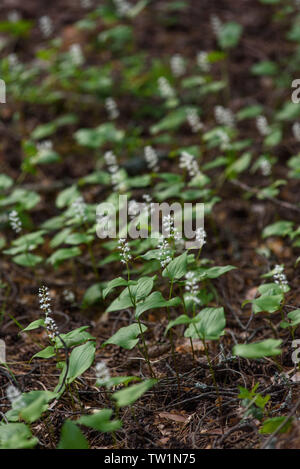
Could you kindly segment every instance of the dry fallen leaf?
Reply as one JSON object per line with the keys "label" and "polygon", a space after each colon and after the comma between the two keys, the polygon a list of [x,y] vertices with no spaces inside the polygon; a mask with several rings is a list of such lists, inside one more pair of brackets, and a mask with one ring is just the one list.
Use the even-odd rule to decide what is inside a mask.
{"label": "dry fallen leaf", "polygon": [[[187,353],[192,354],[192,349],[190,339],[186,338],[184,338],[180,344],[176,348],[176,352],[183,353]],[[193,347],[194,351],[204,351],[204,347],[202,342],[199,340],[193,340]]]}
{"label": "dry fallen leaf", "polygon": [[282,255],[284,248],[284,244],[283,240],[278,238],[274,239],[271,238],[266,241],[266,243],[267,247],[277,255],[279,256]]}
{"label": "dry fallen leaf", "polygon": [[175,421],[175,422],[179,422],[184,423],[188,420],[189,416],[184,416],[182,415],[169,412],[162,412],[158,414],[160,416],[158,417],[164,418]]}

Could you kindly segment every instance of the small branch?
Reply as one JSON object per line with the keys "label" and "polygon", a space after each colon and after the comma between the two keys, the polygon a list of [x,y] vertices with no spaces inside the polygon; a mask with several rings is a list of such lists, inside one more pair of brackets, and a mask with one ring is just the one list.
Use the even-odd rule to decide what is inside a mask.
{"label": "small branch", "polygon": [[[294,211],[300,213],[300,207],[299,207],[288,202],[287,202],[277,199],[273,197],[265,197],[265,199],[270,201],[277,205],[282,207],[283,208]],[[237,180],[232,180],[231,183],[232,184],[239,187],[244,190],[258,197],[261,191],[258,189],[248,186],[248,185]]]}

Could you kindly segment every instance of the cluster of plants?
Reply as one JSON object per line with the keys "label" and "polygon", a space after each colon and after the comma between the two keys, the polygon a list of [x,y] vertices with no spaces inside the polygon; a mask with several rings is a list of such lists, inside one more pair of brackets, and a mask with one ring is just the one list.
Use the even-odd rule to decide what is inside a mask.
{"label": "cluster of plants", "polygon": [[[156,396],[162,379],[170,378],[179,396],[184,395],[185,379],[178,363],[177,341],[185,337],[190,345],[190,359],[195,370],[202,366],[204,357],[215,398],[217,420],[223,432],[226,425],[218,365],[224,363],[263,363],[270,359],[289,400],[295,384],[286,372],[283,356],[284,349],[291,355],[300,325],[300,309],[290,301],[292,290],[283,265],[271,249],[274,238],[287,246],[294,258],[289,270],[292,279],[299,263],[300,227],[297,223],[300,205],[285,200],[286,188],[300,179],[300,154],[296,154],[300,139],[300,106],[290,101],[291,83],[300,67],[300,11],[298,3],[292,0],[260,0],[263,8],[268,8],[269,22],[284,31],[282,39],[289,44],[289,54],[255,62],[248,72],[253,83],[269,83],[274,101],[244,97],[241,107],[231,106],[237,94],[231,79],[231,67],[247,33],[238,20],[226,21],[214,15],[209,18],[213,45],[209,50],[195,50],[193,58],[180,53],[151,55],[139,45],[138,21],[156,21],[158,28],[172,30],[189,11],[188,1],[162,1],[163,8],[151,1],[108,0],[97,4],[82,1],[82,18],[72,25],[81,41],[67,46],[56,30],[55,19],[46,16],[30,22],[15,14],[0,22],[2,57],[0,63],[0,76],[6,83],[7,101],[12,113],[9,129],[20,138],[18,172],[3,170],[0,175],[0,247],[3,264],[31,279],[31,287],[40,303],[40,311],[33,321],[18,321],[11,306],[12,285],[3,274],[1,281],[0,325],[12,319],[20,335],[39,347],[29,363],[43,360],[60,370],[55,389],[20,391],[13,364],[0,360],[7,382],[4,398],[12,404],[5,413],[0,412],[0,448],[33,448],[42,443],[35,434],[36,424],[40,422],[49,436],[51,448],[89,448],[86,429],[110,434],[110,446],[123,447],[119,432],[127,406],[135,419],[135,403],[142,398]],[[235,272],[238,266],[226,256],[222,266],[215,260],[225,250],[220,227],[215,217],[215,210],[223,201],[225,187],[240,191],[244,200],[271,205],[286,213],[264,224],[257,253],[265,261],[255,296],[243,298],[240,305],[241,314],[248,314],[248,326],[260,316],[265,331],[257,341],[243,328],[243,340],[231,342],[231,351],[225,356],[222,352],[230,334],[228,322],[231,312],[218,289],[219,281]],[[205,229],[200,228],[194,233],[200,249],[186,249],[185,239],[177,232],[172,215],[161,219],[168,236],[127,239],[99,239],[98,229],[109,223],[108,217],[96,217],[98,203],[108,202],[119,209],[119,195],[128,196],[130,218],[127,229],[149,230],[148,219],[154,202],[204,203]],[[93,311],[102,323],[110,323],[111,313],[120,313],[117,330],[105,340],[92,335],[84,325],[63,333],[55,318],[55,309],[52,305],[54,292],[47,280],[68,273],[75,289],[84,277],[86,288],[78,302],[72,290],[64,289],[65,299],[86,314]],[[273,407],[271,396],[256,384],[236,387],[235,400],[241,402],[240,423],[253,420],[262,435],[288,431],[293,421],[286,409]],[[140,376],[112,375],[105,359],[108,349],[112,353],[117,349],[127,351],[135,350],[144,366]],[[170,345],[170,366],[175,376],[164,376],[150,357],[149,342],[156,321],[152,318],[163,318],[163,342]],[[97,391],[104,397],[107,406],[87,411],[78,394],[76,383],[88,370],[94,375]],[[22,54],[7,53],[15,43],[28,42],[38,28],[42,40],[31,59],[22,60]],[[63,398],[70,403],[76,417],[65,419],[58,438],[50,416]],[[282,167],[279,149],[285,146],[291,150]],[[28,119],[32,108],[38,111],[36,118]],[[193,209],[187,216],[194,220],[197,213]],[[137,211],[137,202],[144,204],[142,212]]]}

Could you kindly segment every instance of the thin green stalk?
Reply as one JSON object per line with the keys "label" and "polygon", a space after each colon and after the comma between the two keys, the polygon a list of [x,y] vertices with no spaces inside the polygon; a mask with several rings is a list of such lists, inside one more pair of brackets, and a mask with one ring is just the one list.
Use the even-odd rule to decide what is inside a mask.
{"label": "thin green stalk", "polygon": [[150,373],[152,377],[156,378],[156,376],[151,365],[150,359],[149,358],[148,349],[146,344],[145,339],[143,332],[141,323],[139,318],[137,318],[138,323],[141,335],[144,351],[145,358],[147,362]]}
{"label": "thin green stalk", "polygon": [[220,416],[220,422],[222,433],[225,431],[223,431],[222,418],[222,410],[221,399],[219,391],[219,388],[216,380],[215,375],[213,368],[212,363],[210,359],[208,349],[204,338],[202,341],[204,347],[205,355],[206,355],[210,371],[213,381],[217,396],[218,404],[218,408]]}
{"label": "thin green stalk", "polygon": [[[177,379],[178,389],[178,393],[180,396],[181,392],[181,387],[179,374],[178,369],[178,367],[175,355],[175,349],[173,337],[173,334],[172,327],[169,331],[169,335],[171,346],[171,351],[174,365]],[[171,283],[169,295],[169,300],[171,299],[173,290],[173,284],[174,282],[172,278]],[[168,320],[170,323],[171,319],[170,314],[169,307],[165,308],[167,309]]]}
{"label": "thin green stalk", "polygon": [[[149,357],[148,350],[143,332],[141,323],[139,318],[137,318],[138,323],[142,340],[143,344],[144,352],[144,356],[147,362],[148,366],[151,376],[155,378],[156,376],[151,365],[151,363]],[[135,300],[132,294],[129,283],[128,285],[128,289],[132,304],[135,309],[136,304]],[[128,284],[130,281],[130,273],[129,266],[128,262],[126,262],[127,274]]]}

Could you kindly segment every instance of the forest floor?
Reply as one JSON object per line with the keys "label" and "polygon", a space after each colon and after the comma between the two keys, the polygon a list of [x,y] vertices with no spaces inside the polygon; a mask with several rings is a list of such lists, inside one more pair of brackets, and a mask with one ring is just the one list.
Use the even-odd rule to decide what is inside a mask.
{"label": "forest floor", "polygon": [[[217,265],[234,265],[236,269],[213,281],[219,304],[226,310],[226,333],[222,339],[222,355],[215,341],[208,346],[214,359],[214,369],[220,395],[218,400],[201,342],[196,344],[196,362],[192,356],[190,341],[176,330],[175,339],[176,367],[180,375],[181,385],[179,390],[170,346],[164,335],[167,319],[165,311],[149,313],[144,323],[152,326],[146,334],[149,356],[160,384],[144,395],[135,405],[133,414],[128,407],[122,413],[123,428],[118,432],[118,441],[121,448],[201,448],[259,448],[267,438],[258,433],[255,419],[240,423],[244,410],[238,397],[238,385],[250,389],[258,382],[261,395],[271,395],[270,416],[286,415],[300,398],[299,379],[291,359],[292,352],[287,329],[279,335],[283,340],[283,353],[279,359],[284,373],[297,377],[287,385],[278,375],[278,366],[272,357],[260,361],[229,357],[235,343],[259,341],[271,336],[267,313],[253,316],[250,305],[241,306],[245,299],[255,297],[261,276],[269,271],[274,264],[284,264],[291,291],[286,296],[285,308],[287,312],[300,304],[299,266],[295,269],[295,261],[299,254],[283,238],[262,239],[261,233],[264,227],[281,219],[299,223],[299,180],[291,178],[281,190],[279,199],[272,200],[244,197],[245,191],[263,183],[263,176],[244,172],[240,179],[225,180],[218,193],[220,199],[206,224],[207,242],[204,247],[205,255]],[[198,49],[212,50],[215,44],[208,18],[215,13],[225,21],[238,20],[245,32],[238,47],[230,55],[230,108],[234,111],[256,100],[266,108],[273,107],[277,97],[267,77],[258,78],[248,73],[255,61],[278,58],[291,52],[289,43],[281,41],[283,25],[271,21],[269,7],[254,0],[194,0],[183,13],[179,23],[163,28],[155,22],[155,9],[140,14],[135,20],[135,39],[138,47],[150,57],[162,57],[178,53],[192,59]],[[129,311],[110,313],[108,319],[102,320],[106,306],[103,302],[82,310],[80,304],[86,290],[95,280],[88,257],[81,256],[74,272],[67,261],[56,271],[46,265],[38,266],[35,273],[50,287],[55,320],[62,332],[89,325],[89,331],[97,340],[96,359],[104,360],[114,375],[134,375],[149,377],[147,366],[135,349],[128,351],[112,346],[101,348],[101,343],[113,335],[119,327],[128,325]],[[1,278],[9,287],[10,295],[1,298],[4,312],[0,328],[0,338],[5,340],[8,363],[22,391],[54,388],[59,374],[54,362],[30,358],[40,350],[39,343],[45,343],[45,332],[21,333],[18,324],[24,327],[39,317],[37,291],[39,284],[30,271],[12,262],[9,256],[1,256]],[[54,141],[56,150],[65,156],[60,164],[39,169],[39,178],[28,175],[21,186],[39,192],[41,200],[31,213],[36,227],[57,214],[54,201],[59,191],[90,172],[94,164],[72,144],[72,127],[58,131]],[[0,171],[17,180],[22,159],[22,141],[37,125],[48,122],[64,112],[68,105],[53,108],[24,103],[22,110],[23,122],[18,134],[13,117],[18,104],[10,102],[0,110]],[[92,368],[76,381],[76,399],[73,403],[67,391],[50,412],[50,421],[56,433],[49,437],[47,429],[41,422],[31,427],[43,447],[54,447],[65,419],[79,415],[83,410],[107,407],[109,398],[95,386],[95,376]],[[55,17],[55,35],[63,38],[63,48],[74,38],[84,46],[89,39],[72,25],[82,17],[82,10],[73,0],[39,1],[1,0],[0,19],[5,17],[10,9],[20,10],[24,19],[37,19],[45,14]],[[287,179],[286,161],[298,150],[295,141],[286,137],[275,149],[276,163],[273,168],[274,179]],[[89,128],[99,124],[97,104],[89,106],[74,100],[69,106],[79,117],[79,127]],[[31,61],[43,37],[36,27],[28,39],[12,44],[13,49],[23,61]],[[298,418],[289,433],[277,437],[276,448],[300,448],[299,408]],[[253,138],[252,151],[259,155],[261,148],[253,122],[245,121],[240,125],[241,139]],[[111,435],[86,430],[92,448],[114,448]],[[134,103],[124,97],[119,104],[121,112],[120,125],[128,123]],[[108,264],[99,268],[100,281],[108,281],[118,275],[119,266]],[[197,144],[197,137],[190,134],[186,128],[180,128],[176,137],[182,146]],[[8,375],[0,372],[1,413],[9,408],[3,397]],[[101,189],[89,186],[85,191],[85,200],[96,202]],[[95,257],[100,261],[106,254],[99,241],[94,244]],[[71,305],[64,298],[63,292],[66,288],[74,293],[75,298]],[[162,171],[175,171],[172,160],[164,160]],[[50,256],[51,251],[47,242],[41,249],[44,257]],[[281,317],[279,311],[271,316],[274,322],[280,322]],[[271,251],[269,259],[260,254],[265,247]],[[209,110],[209,99],[205,103],[204,114]],[[97,56],[90,55],[90,61],[97,63]],[[219,173],[216,168],[212,177],[218,179]]]}

